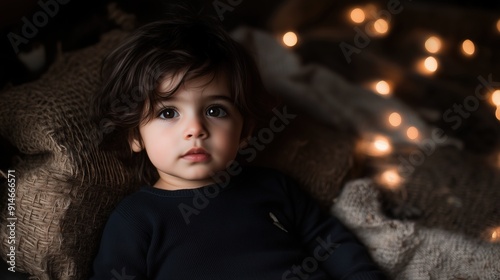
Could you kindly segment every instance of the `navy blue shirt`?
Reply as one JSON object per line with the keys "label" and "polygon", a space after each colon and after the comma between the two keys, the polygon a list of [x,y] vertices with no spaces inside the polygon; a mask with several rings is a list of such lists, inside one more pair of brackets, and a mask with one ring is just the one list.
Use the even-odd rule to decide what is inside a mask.
{"label": "navy blue shirt", "polygon": [[371,259],[366,249],[349,230],[330,214],[321,211],[314,200],[304,192],[288,177],[271,169],[251,167],[245,167],[229,180],[195,189],[168,191],[147,186],[127,197],[118,205],[108,220],[102,238],[99,251],[94,263],[94,279],[178,279],[182,280],[195,279],[253,279],[257,280],[278,279],[386,279]]}

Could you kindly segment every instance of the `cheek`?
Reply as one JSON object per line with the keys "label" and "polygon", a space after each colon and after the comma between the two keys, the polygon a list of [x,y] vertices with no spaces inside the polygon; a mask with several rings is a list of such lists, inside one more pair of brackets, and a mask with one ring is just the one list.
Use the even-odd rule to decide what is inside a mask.
{"label": "cheek", "polygon": [[170,134],[165,128],[158,125],[152,125],[141,130],[141,135],[145,148],[150,156],[150,157],[154,157],[156,155],[164,154],[168,147],[172,145],[171,141],[172,137],[164,137]]}
{"label": "cheek", "polygon": [[235,147],[239,147],[240,138],[242,129],[242,125],[241,122],[231,122],[229,123],[219,124],[216,128],[216,133],[213,133],[212,135],[214,142],[219,144],[227,149]]}

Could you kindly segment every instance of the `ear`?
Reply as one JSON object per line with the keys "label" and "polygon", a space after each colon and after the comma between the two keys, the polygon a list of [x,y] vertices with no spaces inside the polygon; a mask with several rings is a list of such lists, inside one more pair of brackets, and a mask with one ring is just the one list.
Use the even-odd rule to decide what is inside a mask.
{"label": "ear", "polygon": [[141,142],[137,139],[132,139],[130,142],[130,146],[133,152],[139,152],[143,150],[143,148]]}
{"label": "ear", "polygon": [[255,125],[253,124],[247,124],[242,131],[240,138],[239,148],[241,149],[246,147],[248,145],[248,141],[250,138],[253,132]]}

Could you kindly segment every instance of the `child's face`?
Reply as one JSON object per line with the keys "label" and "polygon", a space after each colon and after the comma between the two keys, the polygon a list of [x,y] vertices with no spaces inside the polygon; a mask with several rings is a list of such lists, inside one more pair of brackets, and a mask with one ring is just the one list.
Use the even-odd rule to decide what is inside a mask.
{"label": "child's face", "polygon": [[[150,121],[141,125],[140,130],[143,146],[136,139],[132,143],[133,151],[138,152],[145,148],[149,158],[158,171],[161,178],[156,182],[155,187],[172,190],[179,189],[194,188],[209,184],[214,183],[212,176],[215,172],[224,170],[227,164],[235,158],[242,139],[243,118],[238,110],[234,105],[230,96],[228,83],[225,75],[219,75],[210,82],[211,77],[202,77],[185,82],[168,100],[159,102],[155,107],[155,117]],[[165,79],[161,85],[160,90],[168,90],[172,83],[172,79]]]}

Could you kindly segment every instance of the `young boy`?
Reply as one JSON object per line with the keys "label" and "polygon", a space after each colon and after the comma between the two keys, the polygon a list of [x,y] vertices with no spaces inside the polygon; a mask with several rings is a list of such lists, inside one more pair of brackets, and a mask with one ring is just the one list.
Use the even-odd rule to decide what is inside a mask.
{"label": "young boy", "polygon": [[113,212],[106,225],[94,264],[94,279],[330,279],[385,279],[362,244],[334,217],[320,211],[316,203],[287,177],[271,169],[245,166],[236,161],[239,149],[247,145],[247,140],[266,117],[266,94],[254,62],[241,45],[233,41],[217,21],[196,16],[187,16],[148,24],[140,28],[105,60],[103,68],[103,90],[95,99],[95,117],[105,132],[104,144],[129,150],[128,163],[136,166],[139,179],[145,184],[140,190],[124,199]]}

